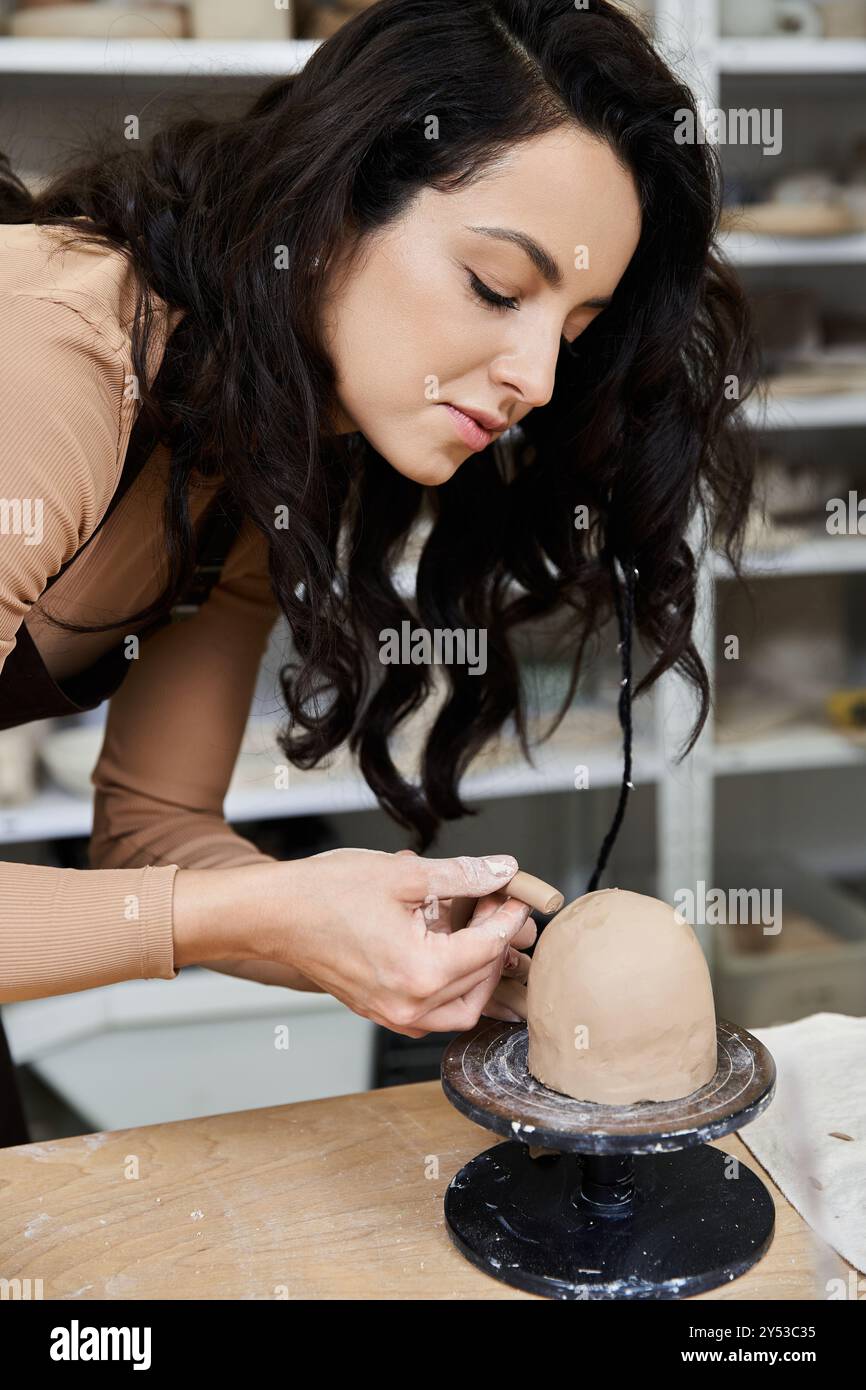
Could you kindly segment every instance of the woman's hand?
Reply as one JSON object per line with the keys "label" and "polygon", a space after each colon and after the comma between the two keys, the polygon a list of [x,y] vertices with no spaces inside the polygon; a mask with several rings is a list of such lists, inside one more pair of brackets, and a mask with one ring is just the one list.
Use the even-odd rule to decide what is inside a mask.
{"label": "woman's hand", "polygon": [[[506,954],[502,969],[502,975],[481,1011],[489,1019],[503,1019],[507,1023],[523,1023],[527,1014],[527,980],[530,975],[531,958],[523,951],[516,951],[515,947],[530,947],[538,938],[538,928],[529,916],[514,938]],[[483,922],[505,902],[515,900],[507,898],[507,887],[475,903],[456,898],[452,906],[452,925],[458,927],[472,914],[474,924]],[[411,849],[402,849],[401,853],[412,853]]]}
{"label": "woman's hand", "polygon": [[[537,933],[527,906],[507,897],[505,886],[518,868],[512,857],[438,859],[357,849],[332,850],[309,858],[237,870],[244,875],[260,874],[264,897],[259,907],[253,953],[257,959],[288,964],[359,1014],[393,1030],[417,1038],[431,1031],[462,1031],[475,1025],[496,990],[512,943],[530,945]],[[457,922],[453,899],[476,899],[475,914],[465,926]]]}
{"label": "woman's hand", "polygon": [[[532,958],[514,947],[529,947],[537,940],[537,927],[529,917],[526,922],[514,939],[506,954],[501,977],[481,1010],[483,1015],[504,1021],[515,1022],[525,1021],[527,1016],[526,997],[526,985]],[[508,894],[507,887],[476,901],[465,898],[456,898],[447,904],[450,930],[456,930],[467,924],[470,918],[477,924],[483,921],[505,902]],[[414,851],[407,849],[397,853],[410,856]]]}
{"label": "woman's hand", "polygon": [[[524,951],[515,950],[513,945],[507,950],[501,978],[481,1011],[482,1015],[505,1021],[526,1021],[526,987],[531,959]],[[323,992],[322,987],[303,975],[294,967],[272,961],[249,959],[224,961],[201,961],[201,965],[214,971],[256,983],[309,992]],[[479,922],[487,904],[505,902],[506,893],[499,893],[477,900],[467,900],[452,899],[443,903],[441,921],[448,922],[450,931],[460,929],[475,912],[474,921]],[[533,944],[537,937],[537,928],[530,918],[513,939],[514,945],[525,947]],[[462,909],[464,901],[470,904],[469,912]],[[412,854],[409,849],[397,854]]]}
{"label": "woman's hand", "polygon": [[[532,958],[523,952],[509,948],[501,979],[487,1004],[482,1011],[486,1016],[507,1021],[524,1022],[527,1017],[527,982]],[[534,922],[533,929],[537,935]]]}
{"label": "woman's hand", "polygon": [[309,992],[322,992],[319,986],[302,975],[294,968],[281,963],[254,959],[239,959],[222,961],[206,960],[199,962],[203,967],[215,972],[246,980],[250,982]]}

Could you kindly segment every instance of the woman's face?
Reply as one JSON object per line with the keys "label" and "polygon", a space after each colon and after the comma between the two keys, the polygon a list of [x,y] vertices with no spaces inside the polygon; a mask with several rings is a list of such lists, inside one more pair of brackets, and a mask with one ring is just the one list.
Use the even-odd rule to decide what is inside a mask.
{"label": "woman's face", "polygon": [[[356,259],[328,276],[323,322],[326,343],[336,370],[340,433],[359,431],[398,472],[424,485],[440,485],[491,439],[449,406],[486,414],[500,426],[493,437],[551,399],[562,340],[574,341],[603,309],[637,249],[641,212],[634,182],[605,143],[569,127],[524,143],[471,186],[446,195],[425,187],[404,216],[366,239]],[[537,245],[535,259],[516,241],[514,233]],[[490,303],[488,296],[500,296],[507,304]]]}

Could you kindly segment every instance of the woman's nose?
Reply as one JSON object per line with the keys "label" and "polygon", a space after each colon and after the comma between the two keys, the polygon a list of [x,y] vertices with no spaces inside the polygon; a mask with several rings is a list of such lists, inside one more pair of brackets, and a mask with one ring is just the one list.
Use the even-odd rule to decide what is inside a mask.
{"label": "woman's nose", "polygon": [[537,334],[526,336],[518,346],[512,344],[494,360],[492,374],[497,383],[517,393],[526,407],[535,408],[546,405],[551,399],[554,388],[558,357],[561,346],[561,334],[557,333],[552,341],[550,335]]}

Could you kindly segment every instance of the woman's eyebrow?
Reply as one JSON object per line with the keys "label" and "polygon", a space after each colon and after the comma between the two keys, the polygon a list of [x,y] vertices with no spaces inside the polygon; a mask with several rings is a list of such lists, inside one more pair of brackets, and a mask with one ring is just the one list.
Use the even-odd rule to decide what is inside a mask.
{"label": "woman's eyebrow", "polygon": [[[524,251],[546,282],[554,288],[559,288],[563,282],[563,275],[556,261],[543,247],[527,234],[515,229],[495,227],[467,226],[466,230],[513,244]],[[596,296],[585,301],[579,307],[605,308],[612,302],[610,296]]]}

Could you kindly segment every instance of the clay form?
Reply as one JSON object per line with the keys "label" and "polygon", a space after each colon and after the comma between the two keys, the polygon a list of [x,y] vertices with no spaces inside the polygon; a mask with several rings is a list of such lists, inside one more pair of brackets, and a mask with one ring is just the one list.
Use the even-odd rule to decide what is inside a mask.
{"label": "clay form", "polygon": [[[557,912],[563,906],[564,896],[549,884],[538,878],[522,871],[518,871],[501,891],[505,894],[541,911],[547,913]],[[473,914],[477,905],[477,900],[470,898],[456,898],[452,901],[451,914],[451,930],[459,930],[466,926]]]}
{"label": "clay form", "polygon": [[617,1105],[684,1098],[710,1081],[717,1068],[717,1041],[714,1003],[708,965],[694,931],[669,904],[645,895],[614,888],[591,892],[567,905],[542,932],[534,952],[527,985],[528,1069],[543,1084],[575,1099]]}
{"label": "clay form", "polygon": [[508,883],[504,891],[510,896],[544,913],[558,912],[562,908],[565,896],[549,884],[538,878],[523,871],[518,871]]}

